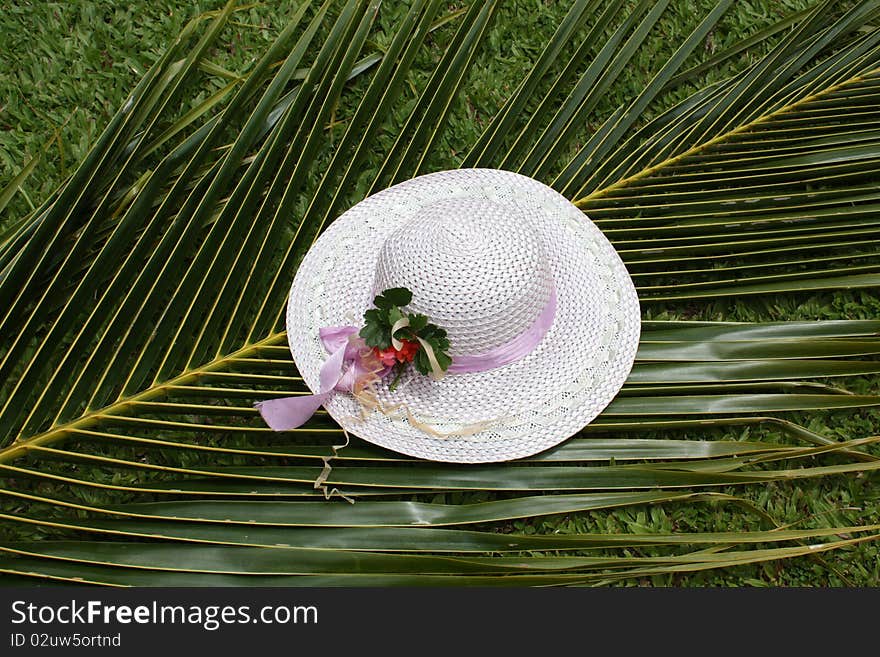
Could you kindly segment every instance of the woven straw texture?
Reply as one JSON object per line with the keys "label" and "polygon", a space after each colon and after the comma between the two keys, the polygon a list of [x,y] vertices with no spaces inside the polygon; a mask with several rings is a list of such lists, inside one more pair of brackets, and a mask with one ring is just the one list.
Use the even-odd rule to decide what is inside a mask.
{"label": "woven straw texture", "polygon": [[[413,291],[412,311],[422,312],[449,332],[451,356],[482,353],[519,335],[532,324],[556,288],[557,308],[552,327],[533,351],[515,363],[486,372],[450,375],[438,382],[409,370],[392,394],[383,382],[377,392],[384,407],[403,404],[418,421],[447,436],[433,436],[410,423],[404,414],[364,413],[352,395],[336,393],[326,407],[331,416],[350,432],[370,442],[409,455],[439,461],[476,463],[502,461],[533,455],[563,441],[592,421],[618,393],[632,366],[639,341],[640,315],[637,294],[623,263],[602,233],[581,211],[552,189],[520,174],[490,169],[466,169],[429,174],[397,185],[369,197],[340,216],[315,243],[302,262],[291,288],[287,316],[288,338],[293,357],[309,389],[318,390],[319,370],[328,356],[317,335],[321,326],[361,325],[363,312],[372,306],[373,295],[389,287],[404,286]],[[485,428],[471,435],[454,435],[475,425]]]}

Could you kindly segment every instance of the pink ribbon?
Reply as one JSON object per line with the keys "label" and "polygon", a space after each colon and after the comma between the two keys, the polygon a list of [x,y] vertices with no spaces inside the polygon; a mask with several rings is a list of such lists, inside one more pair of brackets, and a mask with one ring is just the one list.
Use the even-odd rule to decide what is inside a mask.
{"label": "pink ribbon", "polygon": [[[351,326],[322,327],[318,332],[323,345],[330,355],[321,368],[319,375],[319,391],[315,394],[269,400],[256,403],[256,407],[269,427],[276,431],[290,430],[302,426],[336,392],[351,393],[359,380],[373,373],[381,378],[391,371],[391,366],[377,372],[364,363],[363,356],[370,351],[358,336],[359,328]],[[551,327],[556,313],[556,295],[553,289],[547,303],[535,322],[525,331],[511,340],[482,354],[455,357],[447,370],[447,374],[475,373],[495,369],[515,362],[533,351]]]}
{"label": "pink ribbon", "polygon": [[[283,398],[257,402],[255,406],[269,427],[276,431],[285,431],[301,426],[327,401],[334,392],[353,392],[355,383],[372,371],[363,362],[362,355],[367,348],[361,339],[356,337],[359,329],[352,326],[321,327],[319,335],[324,347],[331,354],[319,371],[319,392],[315,394]],[[386,372],[379,372],[381,377]]]}
{"label": "pink ribbon", "polygon": [[447,370],[447,374],[477,373],[494,369],[516,362],[534,350],[552,326],[556,311],[556,293],[553,289],[547,303],[533,324],[521,334],[507,342],[481,354],[473,355],[463,355],[455,357]]}

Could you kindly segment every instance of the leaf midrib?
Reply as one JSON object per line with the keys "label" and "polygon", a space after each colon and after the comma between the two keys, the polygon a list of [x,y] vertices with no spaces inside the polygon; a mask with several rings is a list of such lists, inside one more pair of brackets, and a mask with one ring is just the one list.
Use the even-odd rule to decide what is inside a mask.
{"label": "leaf midrib", "polygon": [[632,183],[649,177],[658,171],[674,165],[691,156],[699,154],[715,145],[791,111],[850,85],[857,84],[879,73],[880,66],[814,93],[741,125],[733,130],[729,130],[704,142],[691,147],[675,156],[669,157],[630,176],[625,177],[610,185],[593,191],[588,194],[572,202],[581,209],[591,201],[608,196],[611,192],[627,186]]}
{"label": "leaf midrib", "polygon": [[119,397],[112,403],[98,409],[88,410],[76,419],[62,424],[55,424],[44,432],[30,436],[19,436],[8,446],[0,450],[0,463],[8,463],[25,455],[31,447],[48,445],[66,438],[72,430],[86,428],[99,421],[105,416],[121,414],[133,402],[149,400],[161,394],[171,387],[186,385],[205,373],[220,370],[230,361],[257,355],[261,348],[272,346],[285,338],[285,332],[274,333],[259,341],[247,344],[236,351],[221,358],[215,359],[195,369],[190,369],[163,383],[126,396]]}

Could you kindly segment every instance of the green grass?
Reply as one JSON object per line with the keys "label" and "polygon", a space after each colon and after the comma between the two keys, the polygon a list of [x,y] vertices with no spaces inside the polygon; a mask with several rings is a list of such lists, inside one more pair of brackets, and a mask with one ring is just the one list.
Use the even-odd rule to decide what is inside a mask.
{"label": "green grass", "polygon": [[[218,6],[218,2],[170,0],[140,1],[122,4],[108,0],[82,0],[60,3],[15,1],[0,14],[0,59],[7,70],[0,80],[0,190],[33,157],[41,158],[0,219],[0,227],[28,212],[64,180],[138,79],[192,15]],[[506,2],[497,14],[429,169],[457,167],[460,156],[522,77],[566,11],[567,1],[518,0]],[[803,527],[880,523],[880,490],[870,477],[842,477],[729,490],[765,509],[779,523]],[[880,585],[880,548],[874,543],[825,555],[825,566],[808,558],[645,581],[647,585],[717,586],[744,585],[771,586]],[[650,533],[672,531],[718,531],[760,528],[761,519],[739,508],[706,503],[622,510],[608,513],[549,517],[511,524],[510,529],[527,533],[605,531]],[[880,316],[880,296],[870,290],[723,301],[672,310],[646,306],[645,317],[750,320],[873,318]],[[624,84],[616,85],[595,113],[599,118],[637,94],[650,78],[653,58],[662,61],[714,1],[675,0],[625,74]],[[212,53],[210,59],[231,71],[242,72],[278,31],[294,3],[280,1],[238,12],[225,34],[226,49]],[[738,1],[685,67],[792,11],[811,4],[804,0]],[[816,413],[800,418],[811,429],[835,437],[857,437],[880,433],[880,416],[871,410],[852,413]],[[709,73],[699,83],[720,80],[749,62],[740,57]],[[430,71],[428,57],[412,71],[410,101]],[[875,379],[840,381],[855,392],[880,392]],[[392,25],[402,10],[398,2],[387,2],[380,16],[380,25]],[[441,28],[431,35],[429,56],[439,54],[451,32]],[[747,430],[684,435],[688,437],[746,439]],[[340,106],[329,133],[339,135],[352,108]],[[32,538],[26,526],[0,529],[8,538]],[[475,495],[449,495],[447,501],[475,500]],[[684,98],[694,87],[684,86],[672,94]],[[193,103],[205,97],[206,89],[193,90]],[[382,145],[393,143],[394,134],[382,134]],[[380,51],[384,44],[379,37],[371,47]],[[94,491],[82,491],[83,498],[100,495]]]}

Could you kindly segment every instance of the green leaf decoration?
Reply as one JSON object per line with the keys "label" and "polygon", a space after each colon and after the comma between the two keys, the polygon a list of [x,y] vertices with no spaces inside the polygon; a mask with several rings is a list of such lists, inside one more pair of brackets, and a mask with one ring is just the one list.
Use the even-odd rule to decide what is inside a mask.
{"label": "green leaf decoration", "polygon": [[[452,362],[452,358],[445,352],[449,347],[449,341],[435,336],[424,338],[432,347],[436,358],[442,370],[446,370]],[[427,375],[431,373],[432,369],[428,358],[424,349],[420,349],[416,354],[413,361],[413,365],[420,374]]]}
{"label": "green leaf decoration", "polygon": [[374,305],[378,308],[390,309],[394,307],[402,307],[408,305],[412,299],[412,292],[406,288],[391,288],[384,291],[374,299]]}
{"label": "green leaf decoration", "polygon": [[386,349],[391,346],[391,324],[389,320],[387,311],[379,308],[374,308],[365,312],[364,316],[365,322],[359,333],[367,345],[381,349]]}
{"label": "green leaf decoration", "polygon": [[426,327],[428,323],[428,317],[422,314],[408,314],[409,322],[409,328],[418,333],[422,331]]}
{"label": "green leaf decoration", "polygon": [[[327,0],[269,7],[234,2],[192,19],[125,98],[65,181],[26,211],[4,219],[0,240],[0,583],[201,586],[480,586],[654,584],[875,585],[880,518],[877,514],[880,342],[876,289],[880,280],[880,104],[880,8],[874,0],[796,2],[791,14],[777,3],[719,1],[702,11],[681,0],[569,0],[563,3],[481,2]],[[346,449],[342,430],[323,413],[295,431],[276,434],[263,425],[252,402],[308,392],[285,343],[285,305],[290,283],[307,249],[335,218],[367,195],[420,174],[459,166],[504,168],[543,180],[575,203],[609,237],[636,282],[645,318],[637,361],[623,390],[592,424],[554,449],[518,462],[476,466],[418,462],[353,438]],[[268,44],[250,46],[255,58],[243,71],[223,58],[251,21],[233,20],[238,10],[284,19]],[[379,295],[360,332],[369,346],[390,347],[390,319],[413,299],[398,287]],[[448,366],[449,338],[424,315],[411,314],[410,325]],[[12,210],[40,164],[34,159],[0,191],[0,205]],[[423,375],[430,370],[420,350],[413,365]]]}
{"label": "green leaf decoration", "polygon": [[393,306],[387,310],[387,321],[392,328],[395,323],[404,318],[404,313],[397,306]]}
{"label": "green leaf decoration", "polygon": [[424,350],[420,349],[413,358],[413,366],[419,374],[425,375],[429,375],[432,370],[428,359]]}

